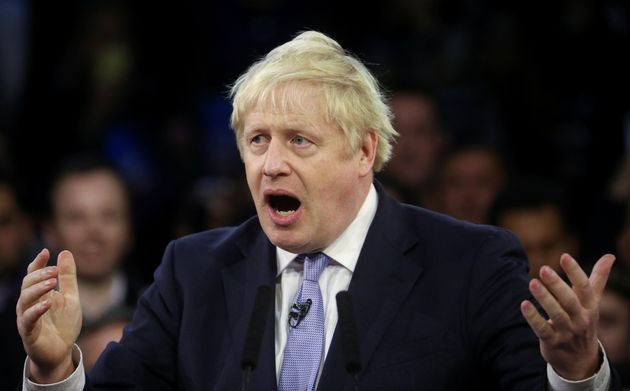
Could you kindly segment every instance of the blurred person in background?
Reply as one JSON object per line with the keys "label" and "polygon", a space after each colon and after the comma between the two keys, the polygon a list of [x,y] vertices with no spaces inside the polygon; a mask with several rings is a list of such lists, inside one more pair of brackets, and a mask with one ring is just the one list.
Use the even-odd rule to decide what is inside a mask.
{"label": "blurred person in background", "polygon": [[0,177],[0,351],[4,353],[0,363],[0,384],[16,384],[21,377],[25,355],[23,351],[21,340],[16,327],[15,308],[20,292],[22,280],[25,274],[25,268],[32,256],[36,255],[41,244],[37,244],[33,224],[22,203],[23,201],[17,186],[13,181],[8,178]]}
{"label": "blurred person in background", "polygon": [[117,172],[104,161],[96,157],[86,156],[76,156],[63,163],[51,187],[51,220],[46,229],[46,241],[55,249],[70,249],[75,256],[77,267],[78,285],[81,296],[81,305],[83,312],[83,323],[88,327],[109,313],[123,307],[134,307],[144,284],[129,268],[123,270],[123,264],[131,248],[132,238],[130,201],[125,184]]}
{"label": "blurred person in background", "polygon": [[391,183],[394,188],[398,187],[401,201],[432,209],[436,209],[436,175],[439,164],[448,143],[447,136],[440,123],[436,104],[431,96],[417,90],[398,90],[391,95],[390,102],[391,109],[394,116],[393,123],[400,136],[396,143],[394,143],[392,157],[385,170],[384,182],[386,186]]}
{"label": "blurred person in background", "polygon": [[574,254],[578,253],[578,241],[568,220],[566,209],[566,202],[560,188],[539,180],[529,179],[524,179],[511,182],[498,196],[493,207],[492,216],[492,223],[510,230],[516,234],[523,244],[528,255],[530,266],[529,274],[533,278],[537,276],[541,267],[547,265],[557,272],[563,274],[559,261],[562,254],[567,253]]}
{"label": "blurred person in background", "polygon": [[472,144],[453,149],[445,158],[440,175],[440,211],[456,218],[473,223],[482,224],[489,223],[491,205],[504,183],[506,175],[503,160],[497,151],[489,146]]}
{"label": "blurred person in background", "polygon": [[187,191],[179,206],[174,229],[175,237],[181,237],[192,233],[214,228],[237,225],[241,223],[255,212],[249,194],[246,182],[241,178],[219,177],[208,176],[200,179]]}

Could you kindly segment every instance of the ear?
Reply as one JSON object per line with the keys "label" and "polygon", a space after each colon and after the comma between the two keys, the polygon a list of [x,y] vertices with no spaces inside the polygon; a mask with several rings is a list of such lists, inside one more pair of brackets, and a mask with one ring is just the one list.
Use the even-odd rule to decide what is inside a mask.
{"label": "ear", "polygon": [[359,174],[361,177],[372,174],[378,143],[378,136],[374,130],[369,130],[366,134],[363,139],[363,143],[360,150],[359,170]]}

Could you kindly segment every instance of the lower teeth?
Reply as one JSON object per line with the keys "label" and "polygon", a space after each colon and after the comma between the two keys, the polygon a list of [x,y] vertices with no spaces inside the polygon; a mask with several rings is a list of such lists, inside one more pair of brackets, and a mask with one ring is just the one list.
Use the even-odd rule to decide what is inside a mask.
{"label": "lower teeth", "polygon": [[282,216],[287,216],[292,214],[296,211],[292,210],[284,211],[276,210],[278,211],[276,212]]}

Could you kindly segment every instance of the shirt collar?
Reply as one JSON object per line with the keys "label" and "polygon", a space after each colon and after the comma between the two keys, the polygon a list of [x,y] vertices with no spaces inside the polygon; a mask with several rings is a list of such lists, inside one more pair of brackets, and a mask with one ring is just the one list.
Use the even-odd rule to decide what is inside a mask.
{"label": "shirt collar", "polygon": [[[370,226],[375,215],[378,203],[378,196],[373,183],[357,215],[354,219],[338,238],[321,251],[353,273]],[[283,271],[298,255],[284,250],[276,246],[277,264],[278,275],[280,275]]]}

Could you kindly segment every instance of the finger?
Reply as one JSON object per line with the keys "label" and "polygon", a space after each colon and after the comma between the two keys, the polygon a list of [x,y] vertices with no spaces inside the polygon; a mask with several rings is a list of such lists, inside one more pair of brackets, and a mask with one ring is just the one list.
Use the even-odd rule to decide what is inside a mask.
{"label": "finger", "polygon": [[604,290],[613,265],[615,260],[615,256],[611,254],[607,254],[602,256],[595,265],[591,273],[589,280],[591,283],[592,288],[596,296],[596,299],[598,302]]}
{"label": "finger", "polygon": [[587,309],[594,309],[597,305],[592,287],[588,277],[579,265],[575,259],[566,253],[561,256],[560,265],[567,275],[573,286],[573,290],[577,296],[582,306]]}
{"label": "finger", "polygon": [[533,331],[539,339],[544,340],[548,340],[553,337],[554,331],[552,327],[541,315],[533,304],[530,301],[526,300],[521,303],[521,313],[528,323]]}
{"label": "finger", "polygon": [[69,294],[78,296],[78,286],[76,272],[76,265],[72,254],[70,251],[64,250],[59,254],[57,263],[59,283],[59,290],[64,296]]}
{"label": "finger", "polygon": [[45,248],[44,248],[27,267],[27,273],[31,274],[30,273],[36,270],[43,268],[47,263],[50,255],[49,251]]}
{"label": "finger", "polygon": [[38,283],[22,290],[16,307],[18,313],[23,312],[27,309],[32,306],[34,302],[39,301],[42,297],[55,288],[57,281],[55,278],[51,278],[44,281]]}
{"label": "finger", "polygon": [[572,318],[576,316],[581,315],[583,308],[581,303],[573,289],[551,268],[548,266],[542,266],[539,273],[541,280],[545,286],[566,313]]}
{"label": "finger", "polygon": [[21,289],[24,289],[49,278],[57,277],[57,266],[49,266],[35,271],[30,273],[25,276],[23,280]]}
{"label": "finger", "polygon": [[41,316],[50,308],[52,303],[50,299],[48,298],[30,307],[19,316],[18,317],[18,327],[22,335],[28,335],[32,332]]}
{"label": "finger", "polygon": [[546,313],[553,322],[553,324],[563,327],[567,327],[570,326],[570,320],[569,316],[555,298],[548,290],[542,282],[536,279],[532,279],[529,284],[529,289],[533,295],[540,304]]}

